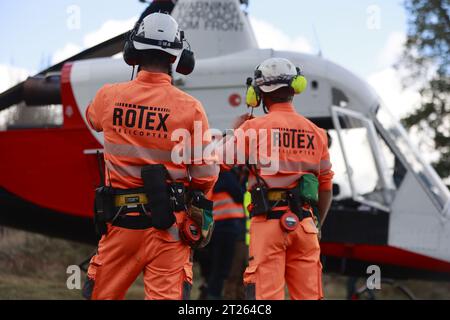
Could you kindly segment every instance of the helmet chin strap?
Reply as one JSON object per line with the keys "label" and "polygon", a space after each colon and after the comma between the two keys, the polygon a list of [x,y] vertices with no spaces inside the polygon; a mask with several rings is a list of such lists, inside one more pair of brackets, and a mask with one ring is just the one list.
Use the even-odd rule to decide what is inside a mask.
{"label": "helmet chin strap", "polygon": [[171,84],[174,85],[173,75],[172,64],[170,64],[168,72],[168,74],[171,78]]}
{"label": "helmet chin strap", "polygon": [[267,114],[269,113],[269,108],[266,104],[264,99],[264,95],[262,91],[261,94],[261,100],[262,108],[264,113]]}
{"label": "helmet chin strap", "polygon": [[135,69],[135,65],[133,65],[132,68],[131,78],[130,80],[131,82],[134,78]]}
{"label": "helmet chin strap", "polygon": [[269,109],[265,103],[264,102],[263,100],[262,104],[264,113],[267,114],[269,113]]}

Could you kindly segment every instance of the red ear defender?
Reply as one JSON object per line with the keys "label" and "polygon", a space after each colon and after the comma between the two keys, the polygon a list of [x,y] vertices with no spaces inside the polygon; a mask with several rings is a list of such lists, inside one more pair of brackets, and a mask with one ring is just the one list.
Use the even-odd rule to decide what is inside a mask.
{"label": "red ear defender", "polygon": [[293,213],[289,212],[287,212],[280,218],[280,222],[281,226],[285,231],[290,232],[294,231],[297,227],[299,223],[299,219],[298,216]]}

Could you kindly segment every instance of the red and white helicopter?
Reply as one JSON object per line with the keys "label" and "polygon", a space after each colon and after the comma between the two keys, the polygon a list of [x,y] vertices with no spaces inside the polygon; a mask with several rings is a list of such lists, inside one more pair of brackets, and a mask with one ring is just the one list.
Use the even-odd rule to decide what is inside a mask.
{"label": "red and white helicopter", "polygon": [[[259,49],[247,16],[239,0],[154,0],[146,12],[169,11],[179,23],[197,57],[196,69],[190,77],[174,74],[174,81],[177,86],[199,99],[204,105],[212,127],[222,129],[229,128],[235,117],[245,112],[244,97],[246,79],[260,62],[270,57],[286,57],[303,68],[310,85],[306,92],[296,98],[295,104],[300,112],[325,129],[333,139],[331,153],[336,179],[335,197],[329,217],[324,226],[321,244],[325,270],[351,275],[366,275],[367,266],[374,264],[381,267],[383,277],[402,278],[412,277],[450,280],[450,192],[436,173],[411,142],[400,122],[390,115],[389,110],[367,83],[344,68],[319,56],[290,52]],[[100,182],[96,153],[103,148],[103,136],[90,130],[86,123],[85,108],[103,84],[130,80],[131,70],[121,59],[110,58],[123,49],[124,35],[120,35],[52,67],[0,94],[0,110],[15,106],[21,110],[17,115],[34,113],[47,115],[44,122],[21,122],[20,117],[0,134],[0,224],[60,237],[92,243],[96,241],[92,221],[94,189]]]}

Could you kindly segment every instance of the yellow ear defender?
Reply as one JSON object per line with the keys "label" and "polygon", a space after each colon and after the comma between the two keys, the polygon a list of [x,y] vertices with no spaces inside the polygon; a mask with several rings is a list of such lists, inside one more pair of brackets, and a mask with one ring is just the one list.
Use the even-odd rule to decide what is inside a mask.
{"label": "yellow ear defender", "polygon": [[246,103],[248,107],[257,108],[261,103],[261,94],[260,89],[252,84],[253,83],[253,79],[249,77],[247,80],[247,82]]}
{"label": "yellow ear defender", "polygon": [[293,77],[291,81],[290,82],[289,86],[293,89],[295,94],[300,94],[306,90],[307,86],[308,83],[306,78],[303,75],[300,69],[300,68],[297,67],[297,75]]}
{"label": "yellow ear defender", "polygon": [[[303,75],[300,69],[297,66],[297,75],[287,79],[279,79],[268,82],[265,82],[260,85],[268,85],[281,83],[285,83],[289,85],[293,90],[295,94],[300,94],[306,90],[308,84],[307,80]],[[258,85],[253,85],[253,79],[249,77],[246,83],[247,87],[246,96],[246,102],[247,106],[252,108],[256,108],[260,106],[262,100],[261,91]],[[255,80],[264,78],[263,77],[261,70],[257,69],[255,71]]]}

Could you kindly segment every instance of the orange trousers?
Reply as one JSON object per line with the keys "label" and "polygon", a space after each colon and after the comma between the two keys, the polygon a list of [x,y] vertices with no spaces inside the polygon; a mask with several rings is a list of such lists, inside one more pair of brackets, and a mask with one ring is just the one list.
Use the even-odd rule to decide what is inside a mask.
{"label": "orange trousers", "polygon": [[145,300],[174,300],[189,299],[190,291],[192,284],[192,271],[191,248],[179,239],[178,226],[182,221],[184,214],[177,214],[177,222],[169,229],[164,231],[153,228],[142,230],[127,229],[108,225],[108,233],[100,239],[97,253],[91,260],[88,272],[88,280],[91,284],[92,294],[90,299],[97,300],[111,299],[115,300],[124,299],[126,292],[142,271],[144,276]]}
{"label": "orange trousers", "polygon": [[295,230],[289,233],[283,230],[278,219],[266,220],[265,216],[252,217],[250,229],[249,265],[244,273],[244,282],[248,299],[267,300],[283,300],[285,296],[285,284],[287,284],[291,300],[315,300],[323,298],[322,287],[322,266],[320,262],[320,249],[317,229],[312,218],[304,218]]}

